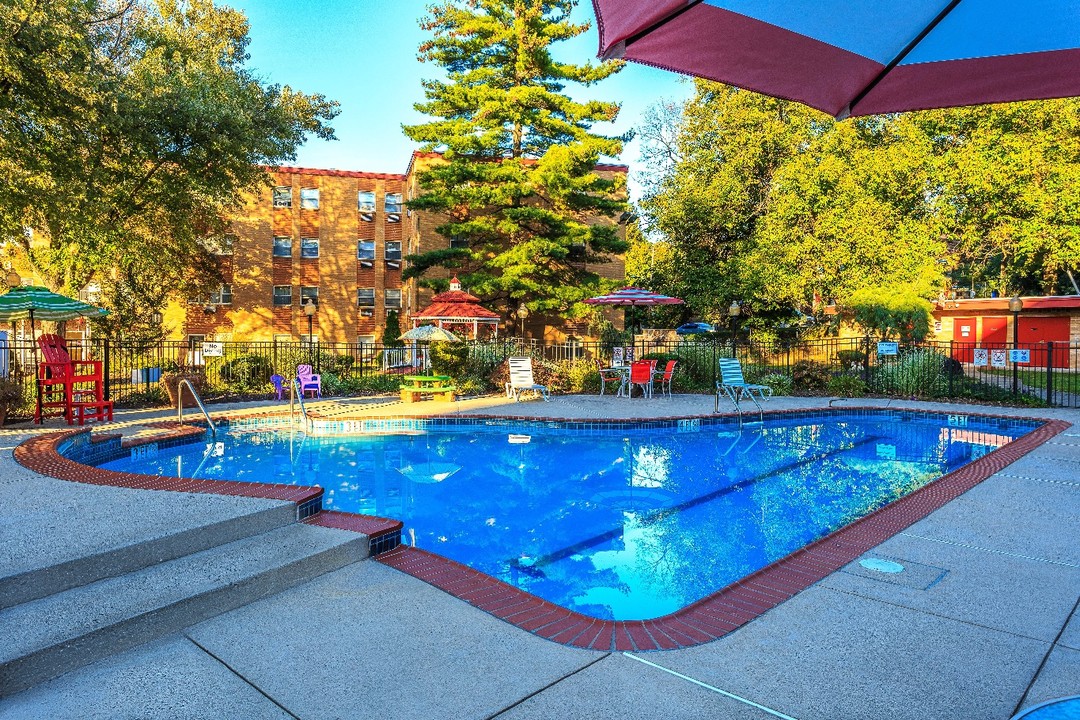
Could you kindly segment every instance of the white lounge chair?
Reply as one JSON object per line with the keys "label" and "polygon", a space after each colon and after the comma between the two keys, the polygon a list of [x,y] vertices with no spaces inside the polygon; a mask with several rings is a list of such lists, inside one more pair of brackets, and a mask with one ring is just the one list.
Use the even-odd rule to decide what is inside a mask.
{"label": "white lounge chair", "polygon": [[719,363],[721,378],[716,384],[716,399],[714,411],[719,412],[719,400],[721,393],[725,393],[735,406],[741,417],[740,401],[748,397],[757,407],[760,415],[762,409],[758,401],[759,397],[763,401],[772,395],[771,386],[747,383],[744,378],[741,365],[738,359],[730,358],[720,358]]}
{"label": "white lounge chair", "polygon": [[541,396],[545,401],[549,401],[549,392],[546,386],[535,383],[533,375],[532,361],[531,357],[508,357],[510,379],[506,386],[507,396],[520,401],[522,392],[531,391]]}

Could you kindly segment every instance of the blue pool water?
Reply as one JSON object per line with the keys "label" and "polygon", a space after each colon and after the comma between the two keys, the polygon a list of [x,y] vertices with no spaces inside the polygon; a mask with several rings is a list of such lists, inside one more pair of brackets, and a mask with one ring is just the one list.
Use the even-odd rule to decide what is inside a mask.
{"label": "blue pool water", "polygon": [[101,467],[174,476],[324,486],[324,507],[403,520],[403,542],[447,556],[568,608],[604,619],[643,619],[669,614],[1009,441],[1034,427],[1022,422],[892,412],[870,417],[841,416],[786,418],[738,429],[705,421],[658,429],[570,429],[551,422],[530,426],[477,423],[403,434],[311,438],[291,431],[230,431],[217,441],[164,449],[153,457],[123,458]]}

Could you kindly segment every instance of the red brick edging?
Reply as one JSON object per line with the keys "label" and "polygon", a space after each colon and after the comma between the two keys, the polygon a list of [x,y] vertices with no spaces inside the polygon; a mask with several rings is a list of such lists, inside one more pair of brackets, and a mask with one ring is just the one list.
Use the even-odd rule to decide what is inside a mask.
{"label": "red brick edging", "polygon": [[941,507],[1071,426],[1068,422],[1052,419],[1029,433],[757,571],[670,615],[643,621],[612,621],[593,618],[556,605],[452,560],[417,548],[402,546],[379,556],[377,560],[429,583],[501,619],[534,634],[568,646],[606,651],[654,651],[694,646],[720,638],[789,599]]}
{"label": "red brick edging", "polygon": [[[78,430],[53,433],[32,438],[16,447],[13,454],[16,461],[28,469],[51,477],[79,483],[137,489],[225,495],[278,500],[292,502],[300,506],[322,499],[323,488],[247,482],[163,477],[156,475],[112,471],[88,465],[66,458],[59,453],[58,448],[64,442],[90,432],[92,428],[83,428]],[[174,423],[154,423],[159,427],[170,430],[167,434],[122,441],[125,448],[204,434],[205,428]],[[99,433],[90,437],[92,443],[115,441],[119,436],[115,434]]]}

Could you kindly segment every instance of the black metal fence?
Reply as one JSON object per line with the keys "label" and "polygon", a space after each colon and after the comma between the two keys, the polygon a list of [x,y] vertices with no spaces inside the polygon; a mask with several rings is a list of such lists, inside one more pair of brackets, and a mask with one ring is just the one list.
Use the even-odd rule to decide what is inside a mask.
{"label": "black metal fence", "polygon": [[[687,392],[709,392],[715,385],[718,358],[738,356],[748,380],[773,385],[781,392],[977,400],[1014,404],[1080,407],[1080,345],[1046,343],[993,346],[956,342],[880,343],[874,338],[830,338],[790,344],[738,344],[698,338],[657,341],[638,338],[632,346],[636,358],[654,357],[678,360],[675,388]],[[299,364],[306,363],[323,376],[329,394],[396,391],[399,375],[423,371],[430,363],[426,347],[392,347],[368,343],[229,342],[189,343],[181,340],[142,344],[96,340],[68,343],[72,358],[102,361],[106,396],[121,405],[161,404],[166,400],[161,380],[181,371],[201,376],[211,397],[266,396],[271,374],[293,377]],[[616,347],[600,342],[544,343],[530,340],[508,339],[495,342],[467,342],[469,362],[486,372],[511,355],[527,354],[551,364],[610,362]],[[12,378],[24,386],[26,401],[20,415],[32,407],[37,354],[31,342],[16,340],[0,358],[0,376]]]}

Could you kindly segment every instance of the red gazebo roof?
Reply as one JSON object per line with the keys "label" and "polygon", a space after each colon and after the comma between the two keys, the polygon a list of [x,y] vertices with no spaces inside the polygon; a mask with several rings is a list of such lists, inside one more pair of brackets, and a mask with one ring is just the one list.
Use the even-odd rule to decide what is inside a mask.
{"label": "red gazebo roof", "polygon": [[479,305],[480,299],[462,290],[459,280],[455,277],[451,282],[449,291],[434,296],[430,305],[411,316],[415,320],[423,319],[486,320],[500,320],[502,316]]}

